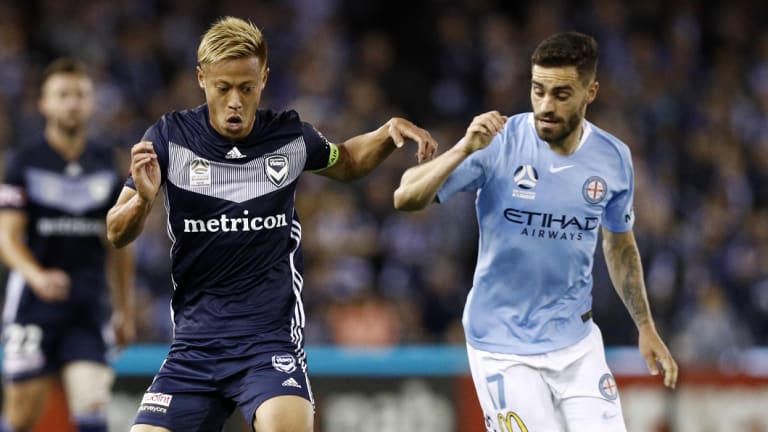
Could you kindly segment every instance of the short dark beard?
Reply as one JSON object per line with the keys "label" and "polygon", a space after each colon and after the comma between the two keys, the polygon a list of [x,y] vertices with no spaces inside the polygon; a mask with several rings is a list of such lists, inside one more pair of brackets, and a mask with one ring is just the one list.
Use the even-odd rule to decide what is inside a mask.
{"label": "short dark beard", "polygon": [[546,136],[543,135],[541,130],[537,127],[536,129],[537,133],[541,139],[553,145],[561,145],[569,135],[575,131],[578,127],[581,121],[579,114],[575,114],[570,117],[566,120],[565,126],[562,132],[556,135]]}

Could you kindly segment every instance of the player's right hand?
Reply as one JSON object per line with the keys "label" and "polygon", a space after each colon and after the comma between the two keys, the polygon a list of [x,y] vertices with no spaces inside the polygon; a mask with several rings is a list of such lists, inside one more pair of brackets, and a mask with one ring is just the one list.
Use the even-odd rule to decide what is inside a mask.
{"label": "player's right hand", "polygon": [[42,269],[27,278],[27,283],[38,298],[46,302],[58,302],[66,300],[69,296],[70,283],[70,279],[67,273],[59,269]]}
{"label": "player's right hand", "polygon": [[132,314],[118,311],[115,311],[112,316],[112,323],[115,336],[115,341],[119,348],[123,349],[136,340],[136,325],[135,320]]}
{"label": "player's right hand", "polygon": [[141,141],[133,146],[131,150],[131,172],[137,192],[140,198],[149,202],[153,201],[159,190],[160,184],[160,168],[154,148],[150,141]]}
{"label": "player's right hand", "polygon": [[502,115],[497,111],[491,111],[479,115],[475,117],[467,129],[464,138],[461,142],[468,154],[487,147],[493,137],[501,131],[508,120],[507,116]]}

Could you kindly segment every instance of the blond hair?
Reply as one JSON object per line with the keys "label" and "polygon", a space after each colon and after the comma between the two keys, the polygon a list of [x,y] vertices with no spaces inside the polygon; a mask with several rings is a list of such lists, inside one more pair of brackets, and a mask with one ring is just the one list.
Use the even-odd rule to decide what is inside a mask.
{"label": "blond hair", "polygon": [[267,44],[259,28],[249,21],[234,17],[228,16],[222,18],[215,22],[203,36],[199,46],[197,56],[198,64],[201,66],[226,60],[254,57],[260,58],[265,66],[267,62]]}

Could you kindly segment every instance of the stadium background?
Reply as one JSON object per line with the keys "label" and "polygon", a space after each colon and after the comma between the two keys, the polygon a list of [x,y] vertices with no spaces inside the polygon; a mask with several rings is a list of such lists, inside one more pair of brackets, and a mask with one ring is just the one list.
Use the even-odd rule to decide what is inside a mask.
{"label": "stadium background", "polygon": [[[490,109],[511,113],[528,110],[529,56],[536,42],[552,32],[574,29],[595,35],[602,47],[599,96],[586,117],[626,141],[632,149],[636,173],[636,234],[644,262],[650,300],[659,328],[682,366],[681,388],[673,396],[647,383],[632,354],[637,333],[609,281],[599,250],[595,268],[594,315],[603,332],[623,388],[631,430],[768,431],[768,417],[745,408],[756,402],[768,407],[768,149],[768,2],[624,0],[510,2],[506,1],[298,0],[282,1],[124,0],[116,1],[0,0],[0,158],[42,127],[36,107],[40,74],[47,61],[62,54],[84,58],[96,73],[98,106],[92,133],[125,155],[147,127],[165,111],[195,106],[204,100],[193,75],[198,36],[219,16],[229,14],[249,19],[262,28],[269,43],[271,73],[262,106],[278,109],[293,108],[333,141],[374,128],[396,114],[428,128],[444,150],[457,140],[474,114]],[[413,162],[414,146],[397,153],[365,180],[345,186],[308,174],[301,179],[298,204],[304,227],[306,267],[307,344],[311,347],[353,347],[356,352],[399,356],[391,347],[461,347],[460,313],[471,279],[476,251],[476,228],[471,195],[414,215],[392,211],[391,195],[403,170]],[[163,207],[158,205],[136,247],[140,343],[120,359],[120,366],[150,371],[122,375],[117,387],[145,386],[156,365],[135,359],[166,345],[170,337],[168,248]],[[370,416],[385,404],[374,393],[388,385],[365,379],[367,375],[386,375],[386,362],[351,379],[359,400],[368,398]],[[434,386],[452,401],[465,377],[460,368],[445,370],[445,382],[404,370],[419,385]],[[416,391],[409,380],[383,379],[395,389],[385,391],[400,404]],[[329,392],[340,385],[317,364]],[[656,429],[636,419],[658,411]],[[443,430],[465,430],[456,421]],[[326,424],[324,431],[345,429]],[[400,431],[422,429],[399,425]],[[132,393],[125,403],[137,402]]]}

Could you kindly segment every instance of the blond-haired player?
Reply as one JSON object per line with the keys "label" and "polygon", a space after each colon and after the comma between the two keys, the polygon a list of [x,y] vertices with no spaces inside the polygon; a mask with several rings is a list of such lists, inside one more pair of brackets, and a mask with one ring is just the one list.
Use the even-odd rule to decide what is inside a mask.
{"label": "blond-haired player", "polygon": [[139,233],[161,186],[164,192],[172,250],[174,341],[164,363],[141,402],[132,432],[181,431],[218,431],[236,406],[256,432],[304,432],[313,430],[313,403],[303,345],[304,311],[302,301],[303,280],[301,247],[302,229],[293,203],[297,180],[307,170],[336,180],[347,181],[365,176],[408,138],[417,142],[419,159],[431,158],[437,145],[427,132],[400,118],[394,118],[374,131],[353,137],[338,145],[327,140],[294,111],[277,112],[258,108],[268,75],[266,42],[258,28],[242,19],[227,17],[215,23],[205,34],[199,46],[197,76],[207,103],[194,109],[166,114],[147,131],[142,141],[132,148],[132,174],[108,218],[109,239],[118,247],[130,243]]}

